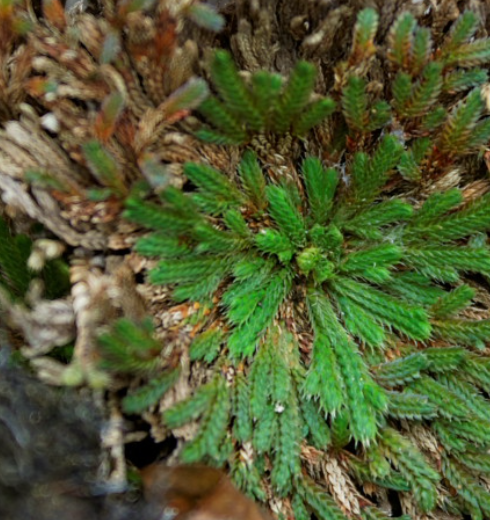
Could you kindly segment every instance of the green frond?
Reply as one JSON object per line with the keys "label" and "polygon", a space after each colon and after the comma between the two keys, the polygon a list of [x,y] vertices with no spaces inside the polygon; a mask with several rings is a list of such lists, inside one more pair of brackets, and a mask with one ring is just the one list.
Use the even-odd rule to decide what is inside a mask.
{"label": "green frond", "polygon": [[379,194],[379,190],[383,187],[388,177],[389,172],[396,167],[403,151],[403,147],[394,136],[386,135],[381,141],[379,145],[371,159],[362,153],[355,154],[352,169],[352,174],[355,192],[355,201],[361,205],[365,205],[373,200]]}
{"label": "green frond", "polygon": [[201,459],[206,455],[210,456],[214,460],[219,461],[222,444],[226,436],[229,422],[229,416],[231,407],[230,390],[223,377],[217,375],[211,383],[212,393],[212,399],[207,408],[202,420],[200,429],[195,439],[185,446],[182,455],[183,461],[189,463],[196,462]]}
{"label": "green frond", "polygon": [[173,290],[172,297],[177,302],[183,302],[187,300],[194,302],[201,302],[211,299],[214,293],[215,293],[225,277],[227,273],[225,264],[212,273],[209,273],[205,276],[194,281],[189,281],[180,285]]}
{"label": "green frond", "polygon": [[399,67],[404,67],[410,58],[412,53],[413,37],[414,39],[413,32],[417,25],[416,21],[412,14],[408,12],[405,12],[400,15],[392,26],[388,36],[388,58],[393,64]]}
{"label": "green frond", "polygon": [[312,102],[298,117],[294,119],[292,129],[292,134],[301,137],[305,136],[312,128],[318,125],[334,112],[336,105],[332,99],[327,97],[327,98],[317,100]]}
{"label": "green frond", "polygon": [[247,247],[247,240],[232,232],[222,230],[218,229],[209,223],[200,223],[195,225],[192,234],[198,243],[195,249],[196,253],[201,254],[201,253],[222,254],[235,252]]}
{"label": "green frond", "polygon": [[369,122],[368,103],[366,92],[366,82],[361,77],[351,76],[348,80],[347,84],[342,91],[342,111],[348,126],[354,130],[361,132],[365,131]]}
{"label": "green frond", "polygon": [[446,293],[438,299],[438,301],[431,306],[431,314],[436,318],[445,318],[455,314],[467,307],[475,295],[475,290],[467,285],[462,285],[450,292]]}
{"label": "green frond", "polygon": [[480,69],[471,69],[469,70],[457,70],[450,73],[444,77],[443,88],[443,92],[450,94],[456,94],[482,85],[487,82],[488,78],[487,71]]}
{"label": "green frond", "polygon": [[373,8],[365,8],[358,13],[356,23],[354,27],[354,32],[352,50],[353,57],[369,55],[372,53],[371,49],[378,28],[379,18],[378,14]]}
{"label": "green frond", "polygon": [[264,208],[266,200],[265,195],[266,182],[255,154],[250,151],[246,151],[244,154],[239,166],[239,171],[242,184],[245,191],[251,203],[259,210]]}
{"label": "green frond", "polygon": [[424,68],[420,82],[413,87],[411,95],[404,100],[403,104],[397,103],[397,111],[403,117],[411,117],[409,118],[421,117],[427,113],[436,102],[441,91],[443,83],[442,74],[442,65],[437,62],[431,62]]}
{"label": "green frond", "polygon": [[312,219],[314,223],[324,224],[329,216],[339,179],[337,171],[333,169],[324,169],[319,159],[312,157],[307,157],[302,164],[302,168]]}
{"label": "green frond", "polygon": [[453,373],[446,373],[439,376],[438,380],[447,387],[466,403],[467,406],[471,413],[476,417],[483,420],[487,420],[490,415],[490,404],[486,398],[481,394],[475,386],[470,383],[465,381],[458,377],[457,372]]}
{"label": "green frond", "polygon": [[420,372],[428,368],[429,366],[429,361],[425,356],[418,354],[413,354],[406,357],[397,359],[383,364],[377,367],[375,374],[376,379],[385,386],[392,387],[398,386],[412,381],[420,377]]}
{"label": "green frond", "polygon": [[236,281],[227,288],[223,295],[222,302],[223,307],[229,309],[237,308],[239,312],[238,316],[247,316],[247,312],[245,309],[241,310],[241,306],[245,303],[248,309],[253,308],[254,304],[250,305],[249,301],[259,297],[255,297],[255,293],[264,291],[263,285],[266,284],[272,272],[263,271],[265,272],[259,272],[257,277],[251,277],[241,281]]}
{"label": "green frond", "polygon": [[467,471],[455,460],[451,457],[442,457],[442,471],[445,477],[456,491],[458,496],[467,504],[472,514],[472,518],[482,518],[488,516],[490,512],[490,500],[487,490],[480,485],[477,478],[472,475]]}
{"label": "green frond", "polygon": [[244,139],[240,133],[228,135],[212,130],[203,128],[196,131],[196,137],[205,142],[217,145],[237,145],[241,143]]}
{"label": "green frond", "polygon": [[369,470],[373,477],[378,478],[383,478],[387,476],[391,471],[390,464],[386,458],[380,445],[378,444],[372,444],[366,448],[366,459],[369,466]]}
{"label": "green frond", "polygon": [[273,328],[269,334],[268,342],[270,341],[272,348],[270,349],[271,363],[270,381],[271,389],[271,399],[278,404],[285,405],[289,402],[293,389],[293,382],[288,359],[288,353],[284,346],[284,342],[288,340],[284,337],[285,333],[279,331]]}
{"label": "green frond", "polygon": [[436,105],[430,112],[423,117],[421,124],[421,128],[425,131],[432,132],[439,128],[447,119],[448,116],[447,111],[444,107],[440,105]]}
{"label": "green frond", "polygon": [[137,323],[125,318],[121,318],[115,322],[110,330],[99,335],[97,341],[102,359],[100,364],[108,370],[119,373],[133,373],[141,375],[152,375],[160,366],[158,355],[162,348],[160,342],[153,337],[153,326],[151,320],[147,319],[141,323]]}
{"label": "green frond", "polygon": [[196,256],[183,259],[177,263],[171,260],[161,261],[150,273],[150,279],[153,284],[167,284],[183,282],[192,282],[201,280],[204,276],[212,275],[223,270],[230,262],[226,258],[217,256],[210,257],[204,255],[200,256]]}
{"label": "green frond", "polygon": [[323,520],[345,520],[345,517],[332,498],[312,480],[308,476],[304,476],[297,482],[297,492],[303,500],[313,511],[317,517]]}
{"label": "green frond", "polygon": [[274,229],[262,229],[255,237],[255,242],[258,248],[265,253],[277,255],[281,262],[287,263],[293,258],[293,246],[289,238],[278,231]]}
{"label": "green frond", "polygon": [[415,74],[418,74],[428,62],[432,51],[432,44],[431,33],[429,29],[424,27],[416,27],[412,50],[412,62],[411,67]]}
{"label": "green frond", "polygon": [[274,442],[275,452],[273,467],[271,474],[271,482],[281,496],[291,491],[293,481],[301,475],[300,453],[302,437],[302,433],[298,399],[292,390],[284,403],[283,407],[275,409],[280,410],[278,420],[279,425],[278,434]]}
{"label": "green frond", "polygon": [[172,208],[161,206],[153,203],[145,202],[135,197],[127,198],[125,202],[126,209],[124,213],[124,217],[146,227],[156,230],[160,230],[164,229],[167,233],[177,234],[188,231],[193,225],[193,220],[192,216],[184,215],[180,212]]}
{"label": "green frond", "polygon": [[294,204],[284,187],[278,186],[270,185],[266,187],[266,195],[268,202],[268,213],[277,225],[280,231],[289,238],[294,245],[303,245],[306,232],[304,219],[302,213]]}
{"label": "green frond", "polygon": [[481,388],[487,393],[490,389],[490,366],[485,358],[477,356],[472,356],[464,361],[461,367],[461,377]]}
{"label": "green frond", "polygon": [[234,185],[225,175],[211,167],[204,164],[190,163],[184,164],[184,174],[198,187],[205,193],[211,195],[224,199],[233,203],[240,203],[242,199],[240,194]]}
{"label": "green frond", "polygon": [[455,370],[461,365],[466,358],[467,354],[467,350],[461,347],[434,347],[430,348],[426,348],[423,352],[424,357],[429,361],[429,370],[432,372],[446,372]]}
{"label": "green frond", "polygon": [[348,220],[342,221],[342,227],[352,233],[360,237],[374,240],[383,237],[383,233],[380,228],[387,226],[396,222],[402,222],[407,220],[412,216],[413,212],[412,206],[398,199],[392,199],[383,201],[377,204],[369,205],[364,209]]}
{"label": "green frond", "polygon": [[252,284],[255,280],[259,279],[259,284],[263,282],[271,273],[275,264],[269,259],[259,256],[245,256],[242,258],[237,260],[233,267],[233,276],[239,281],[251,280]]}
{"label": "green frond", "polygon": [[405,438],[398,432],[391,428],[384,428],[380,433],[380,441],[388,456],[411,485],[414,496],[420,508],[424,511],[430,511],[435,507],[437,494],[436,485],[440,479],[439,473],[429,465],[421,453]]}
{"label": "green frond", "polygon": [[423,340],[429,337],[431,329],[426,312],[420,307],[408,305],[394,298],[390,298],[383,292],[369,285],[342,277],[339,277],[332,281],[332,289],[337,293],[353,301],[359,305],[367,312],[377,317],[380,321],[398,329],[412,339]]}
{"label": "green frond", "polygon": [[403,492],[411,492],[412,490],[411,486],[405,478],[398,472],[392,469],[389,474],[381,478],[373,475],[369,466],[356,460],[351,459],[349,463],[352,470],[357,477],[358,480],[362,482],[371,482],[376,485],[389,490],[393,490]]}
{"label": "green frond", "polygon": [[474,128],[483,111],[484,104],[479,88],[475,89],[453,109],[441,131],[440,146],[441,151],[450,152],[457,151],[461,152],[465,150]]}
{"label": "green frond", "polygon": [[444,43],[443,50],[446,54],[458,49],[461,45],[469,41],[476,32],[478,24],[478,19],[476,15],[473,11],[468,10],[463,13],[456,21],[451,28],[449,35]]}
{"label": "green frond", "polygon": [[462,247],[441,245],[437,247],[427,247],[405,248],[403,262],[412,268],[421,272],[427,276],[435,279],[439,278],[438,273],[441,265],[443,265],[445,270],[454,269],[458,271],[487,272],[490,270],[490,252],[485,248],[478,248]]}
{"label": "green frond", "polygon": [[309,435],[314,446],[318,449],[324,449],[331,443],[331,434],[325,418],[318,404],[311,400],[301,398],[300,403],[302,415],[307,429],[307,435]]}
{"label": "green frond", "polygon": [[162,256],[168,258],[175,258],[187,255],[191,253],[191,249],[186,244],[181,242],[178,238],[168,236],[168,234],[159,233],[155,233],[139,239],[134,249],[139,253],[146,256]]}
{"label": "green frond", "polygon": [[220,349],[224,339],[224,332],[218,328],[210,328],[196,337],[192,342],[190,346],[189,353],[191,361],[202,360],[208,363],[212,363],[216,358],[219,355]]}
{"label": "green frond", "polygon": [[398,170],[405,179],[412,181],[416,181],[420,180],[422,176],[421,163],[426,155],[430,148],[431,142],[429,138],[420,138],[413,141],[411,148],[402,153],[398,166]]}
{"label": "green frond", "polygon": [[397,112],[403,111],[404,107],[408,104],[413,92],[413,80],[411,75],[403,71],[399,71],[396,75],[392,84],[393,106]]}
{"label": "green frond", "polygon": [[430,402],[426,396],[414,393],[409,391],[401,392],[392,392],[388,394],[388,414],[394,418],[403,419],[413,419],[420,420],[434,418],[437,414],[437,409],[436,405]]}
{"label": "green frond", "polygon": [[295,519],[296,520],[310,520],[312,514],[308,510],[303,500],[298,493],[295,493],[291,501],[291,506]]}
{"label": "green frond", "polygon": [[389,104],[385,101],[375,101],[369,111],[369,122],[367,128],[368,131],[373,131],[381,128],[390,121],[391,117],[391,108]]}
{"label": "green frond", "polygon": [[111,153],[97,140],[93,140],[86,143],[82,146],[82,151],[88,167],[96,179],[103,185],[111,189],[116,196],[123,198],[128,195],[128,188],[125,183],[124,178],[119,165]]}
{"label": "green frond", "polygon": [[340,271],[343,273],[350,273],[359,274],[368,269],[375,267],[390,267],[400,262],[403,255],[401,248],[393,244],[382,244],[366,249],[359,250],[348,254],[340,266]]}
{"label": "green frond", "polygon": [[253,92],[252,93],[257,109],[262,116],[264,126],[269,127],[271,123],[273,109],[277,107],[278,101],[280,97],[280,93],[283,86],[283,81],[280,75],[270,73],[266,71],[257,71],[252,77]]}
{"label": "green frond", "polygon": [[[334,351],[327,338],[320,334],[316,334],[313,346],[312,358],[309,369],[304,380],[302,391],[308,399],[312,396],[319,396],[319,403],[325,412],[333,413],[340,409],[343,399],[343,383],[341,374],[337,362]],[[331,383],[328,385],[323,384],[327,379]]]}
{"label": "green frond", "polygon": [[395,273],[390,280],[389,291],[395,295],[406,299],[412,303],[425,306],[432,306],[438,299],[444,295],[444,290],[433,284],[431,279],[419,273],[407,272],[403,273]]}
{"label": "green frond", "polygon": [[308,308],[313,327],[316,335],[322,335],[328,341],[334,352],[347,396],[347,405],[351,420],[351,430],[354,437],[359,440],[367,441],[375,436],[377,427],[375,414],[364,390],[364,384],[369,378],[358,352],[339,323],[328,299],[317,292],[309,292],[308,297]]}
{"label": "green frond", "polygon": [[490,320],[472,321],[468,320],[448,319],[433,322],[433,331],[436,336],[451,343],[461,343],[465,345],[474,346],[481,349],[484,348],[484,344],[488,339],[490,332]]}
{"label": "green frond", "polygon": [[163,413],[163,421],[166,426],[170,428],[176,428],[184,425],[192,420],[196,419],[206,410],[207,410],[214,397],[215,391],[215,384],[213,380],[205,385],[201,386],[191,397],[183,401],[177,403]]}
{"label": "green frond", "polygon": [[428,224],[432,221],[437,219],[450,210],[462,203],[463,199],[461,191],[457,189],[452,189],[441,193],[439,192],[432,194],[415,214],[410,224],[410,226],[420,227]]}
{"label": "green frond", "polygon": [[291,286],[291,278],[288,270],[284,269],[275,274],[270,278],[266,287],[262,303],[260,307],[256,307],[248,320],[234,329],[228,340],[228,347],[232,358],[239,359],[253,355],[258,341],[270,325],[275,317],[280,306],[283,302],[290,290]]}
{"label": "green frond", "polygon": [[251,387],[250,390],[250,409],[253,419],[261,419],[266,414],[268,414],[268,404],[271,392],[269,383],[270,373],[270,353],[268,343],[262,343],[258,349],[257,353],[251,366],[249,377]]}
{"label": "green frond", "polygon": [[[224,223],[237,238],[244,239],[247,240],[251,238],[251,234],[246,221],[241,212],[235,209],[229,209],[224,215],[223,219]],[[242,243],[246,242],[242,239]]]}
{"label": "green frond", "polygon": [[345,447],[350,441],[352,437],[349,426],[349,421],[350,423],[348,412],[344,408],[340,413],[336,413],[331,420],[332,445],[338,449]]}
{"label": "green frond", "polygon": [[260,418],[258,418],[254,426],[253,438],[252,443],[255,449],[259,454],[269,452],[274,444],[279,430],[278,418],[276,413],[272,404],[268,403]]}
{"label": "green frond", "polygon": [[244,120],[252,129],[256,130],[260,129],[262,122],[262,118],[254,103],[253,98],[247,86],[244,81],[240,76],[231,55],[227,52],[219,49],[215,53],[211,62],[211,77],[213,83],[230,113],[238,120]]}
{"label": "green frond", "polygon": [[[239,143],[245,140],[246,136],[246,132],[240,123],[227,109],[227,106],[214,97],[210,96],[200,104],[199,111],[206,119],[211,124],[212,124],[223,137],[229,139],[233,142]],[[198,133],[198,137],[203,138],[206,134]],[[209,138],[202,140],[209,140]]]}
{"label": "green frond", "polygon": [[458,419],[463,419],[467,417],[469,413],[468,409],[463,399],[446,387],[431,377],[425,375],[410,384],[408,387],[416,393],[427,396],[430,403],[437,407],[438,413],[449,420]]}
{"label": "green frond", "polygon": [[475,40],[469,43],[462,44],[453,50],[444,57],[444,65],[447,67],[452,67],[456,66],[464,68],[470,68],[481,65],[486,64],[490,61],[490,42],[488,38],[484,38]]}
{"label": "green frond", "polygon": [[473,149],[482,147],[486,145],[490,139],[490,118],[485,118],[477,123],[474,128],[468,141],[468,149]]}
{"label": "green frond", "polygon": [[453,433],[450,426],[450,422],[441,420],[437,420],[432,423],[432,429],[441,443],[443,443],[445,451],[449,453],[452,452],[457,452],[458,454],[466,451],[468,447],[468,443],[457,435]]}
{"label": "green frond", "polygon": [[299,61],[293,69],[279,101],[277,111],[274,115],[273,130],[279,134],[283,134],[288,130],[292,123],[294,118],[307,106],[314,88],[316,76],[316,69],[314,65],[305,61]]}
{"label": "green frond", "polygon": [[256,463],[252,462],[243,461],[239,459],[232,460],[232,478],[236,486],[240,489],[247,495],[260,501],[265,502],[267,498],[261,479],[261,473]]}
{"label": "green frond", "polygon": [[161,375],[151,378],[147,384],[134,390],[130,390],[126,396],[122,400],[122,408],[125,413],[132,414],[142,413],[150,407],[155,405],[176,382],[180,373],[177,369],[173,371],[163,372]]}
{"label": "green frond", "polygon": [[250,392],[250,387],[243,373],[238,373],[235,378],[235,382],[233,400],[233,410],[235,418],[234,427],[234,433],[237,439],[243,443],[248,441],[253,437],[252,418],[250,412],[250,401],[251,397]]}
{"label": "green frond", "polygon": [[461,193],[457,190],[451,190],[445,193],[434,195],[426,202],[427,207],[422,206],[420,213],[416,213],[414,219],[407,229],[406,238],[411,241],[420,241],[429,240],[442,243],[457,240],[473,234],[485,231],[490,228],[490,196],[487,194],[467,205],[458,211],[453,212],[448,215],[444,215],[448,209],[454,207],[461,199]]}
{"label": "green frond", "polygon": [[385,331],[379,322],[373,316],[351,300],[338,295],[335,299],[342,315],[344,324],[346,328],[349,332],[367,345],[374,347],[382,347],[385,341],[386,337]]}
{"label": "green frond", "polygon": [[458,455],[459,462],[465,466],[469,469],[477,472],[486,474],[490,473],[490,455],[484,453],[476,452],[472,453],[468,452],[464,452]]}

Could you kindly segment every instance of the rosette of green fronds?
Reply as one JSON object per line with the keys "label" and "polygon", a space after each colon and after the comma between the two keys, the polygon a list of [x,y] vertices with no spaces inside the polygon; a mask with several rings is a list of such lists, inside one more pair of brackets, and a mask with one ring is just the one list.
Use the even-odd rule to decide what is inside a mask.
{"label": "rosette of green fronds", "polygon": [[313,97],[316,75],[316,69],[314,65],[305,61],[299,61],[291,72],[289,79],[285,81],[280,75],[263,71],[259,71],[253,74],[248,82],[240,75],[230,54],[225,51],[216,51],[212,59],[210,72],[212,83],[218,95],[208,97],[200,106],[199,110],[213,128],[198,130],[197,135],[203,140],[219,144],[237,144],[246,142],[254,133],[273,133],[279,135],[289,134],[301,137],[327,117],[334,111],[335,104],[331,98]]}
{"label": "rosette of green fronds", "polygon": [[[241,445],[251,442],[259,461],[263,456],[272,461],[270,480],[275,490],[283,494],[302,490],[300,446],[304,440],[322,450],[331,444],[340,449],[353,439],[383,453],[379,469],[353,460],[352,472],[389,489],[401,480],[423,510],[434,509],[440,477],[416,447],[393,428],[392,421],[404,419],[429,421],[435,432],[443,431],[449,421],[462,427],[489,407],[486,399],[479,399],[482,410],[470,407],[461,396],[478,395],[480,383],[460,374],[462,368],[481,361],[471,350],[481,349],[490,337],[490,321],[465,319],[461,314],[470,304],[475,292],[461,281],[463,273],[490,273],[490,250],[480,234],[490,228],[490,195],[465,205],[460,189],[433,194],[418,208],[402,198],[384,198],[383,189],[403,158],[404,149],[395,136],[385,135],[371,155],[355,152],[348,164],[348,183],[343,182],[337,169],[327,168],[316,157],[307,157],[289,180],[269,176],[254,153],[246,150],[235,176],[230,177],[207,165],[188,163],[183,170],[195,189],[185,192],[168,187],[158,205],[133,196],[127,203],[127,217],[155,231],[137,242],[137,252],[161,259],[149,276],[152,283],[171,285],[176,302],[197,301],[216,308],[221,318],[202,323],[203,332],[190,344],[191,359],[216,366],[216,376],[187,401],[178,404],[165,414],[164,421],[170,429],[196,419],[202,424],[196,438],[182,451],[184,461],[206,460],[223,465]],[[284,325],[292,317],[303,323],[304,333],[312,338],[307,349],[300,348],[298,340]],[[412,344],[412,353],[389,363],[384,352],[402,343]],[[233,366],[239,368],[230,386],[224,374]],[[316,510],[309,493],[302,493],[307,506]],[[254,482],[242,484],[259,498]],[[432,342],[445,348],[423,348]]]}

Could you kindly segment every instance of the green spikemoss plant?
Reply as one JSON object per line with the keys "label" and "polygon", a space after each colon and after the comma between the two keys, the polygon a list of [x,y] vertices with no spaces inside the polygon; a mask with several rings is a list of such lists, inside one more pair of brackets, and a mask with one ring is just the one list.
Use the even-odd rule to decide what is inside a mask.
{"label": "green spikemoss plant", "polygon": [[261,70],[253,74],[248,84],[239,74],[231,56],[228,52],[221,50],[214,53],[211,63],[210,72],[212,83],[217,95],[211,95],[200,105],[199,110],[211,127],[199,130],[196,135],[204,141],[220,144],[239,144],[247,142],[252,135],[259,133],[281,135],[288,133],[294,136],[302,137],[334,111],[335,103],[330,97],[312,99],[317,72],[315,66],[305,61],[298,61],[286,83],[280,75]]}
{"label": "green spikemoss plant", "polygon": [[[482,348],[490,333],[490,322],[465,320],[454,316],[469,305],[475,291],[460,282],[462,272],[490,272],[490,251],[478,234],[490,228],[490,195],[464,207],[459,189],[433,195],[417,210],[404,200],[393,198],[379,201],[380,191],[399,162],[403,149],[393,136],[384,137],[372,157],[354,153],[348,186],[339,187],[339,174],[311,156],[304,160],[298,173],[299,184],[277,183],[266,177],[254,153],[245,151],[236,182],[205,164],[186,164],[185,173],[198,190],[188,194],[169,187],[163,194],[164,206],[154,205],[132,198],[128,204],[127,217],[156,231],[138,242],[137,252],[163,258],[150,274],[151,283],[174,284],[174,300],[210,302],[218,295],[222,319],[209,324],[190,346],[191,359],[216,365],[216,376],[189,400],[166,412],[165,421],[172,428],[201,417],[201,431],[182,453],[185,461],[206,460],[221,463],[233,459],[232,453],[243,443],[251,442],[258,455],[266,455],[272,459],[272,485],[282,493],[290,492],[301,472],[300,449],[304,437],[324,448],[331,437],[327,423],[346,417],[346,437],[368,445],[386,443],[385,457],[396,466],[397,442],[408,443],[389,427],[391,418],[437,418],[437,427],[449,420],[469,424],[475,417],[444,378],[451,377],[477,395],[479,390],[468,382],[469,375],[449,374],[482,360],[462,347]],[[437,474],[418,453],[418,468],[399,467],[404,477],[409,478],[423,510],[435,507]],[[427,345],[437,340],[453,346],[423,350],[389,363],[382,363],[384,351],[400,343]],[[304,350],[285,324],[291,312],[312,336],[311,344]],[[223,373],[230,366],[240,367],[232,384],[228,385]]]}
{"label": "green spikemoss plant", "polygon": [[[409,15],[402,15],[390,32],[388,58],[396,72],[390,102],[369,99],[365,80],[351,73],[353,66],[373,55],[378,16],[370,9],[359,14],[351,58],[339,69],[346,76],[339,95],[345,135],[345,172],[325,167],[317,157],[308,156],[284,178],[279,178],[250,150],[244,150],[236,175],[229,176],[206,164],[187,163],[183,170],[193,189],[185,192],[169,187],[161,195],[161,203],[147,202],[135,195],[127,201],[126,217],[154,231],[137,243],[138,253],[161,259],[149,276],[151,283],[171,285],[175,302],[199,302],[212,310],[190,347],[191,362],[208,364],[214,375],[189,398],[166,411],[162,420],[171,430],[197,419],[200,430],[181,452],[182,461],[229,465],[237,484],[261,501],[271,492],[289,500],[296,519],[308,519],[311,511],[324,520],[344,518],[336,502],[309,477],[303,450],[311,445],[331,456],[341,452],[350,479],[384,489],[409,493],[421,513],[439,509],[480,518],[490,516],[490,498],[480,478],[490,473],[490,404],[480,391],[490,391],[490,359],[482,353],[490,336],[490,320],[473,321],[465,316],[476,291],[464,282],[467,273],[490,274],[490,253],[485,234],[490,228],[490,194],[465,204],[459,188],[432,194],[421,205],[409,201],[391,187],[402,179],[419,180],[426,155],[449,151],[449,161],[476,150],[489,136],[490,128],[478,86],[485,74],[477,66],[490,60],[489,40],[470,41],[477,23],[469,12],[456,23],[434,61],[429,33]],[[200,109],[217,130],[202,130],[202,137],[220,143],[246,143],[250,131],[295,132],[299,113],[311,110],[312,74],[300,74],[311,66],[299,63],[285,86],[270,73],[255,73],[250,85],[244,83],[225,52],[218,52],[211,73],[221,99],[209,98]],[[423,428],[437,445],[437,459],[429,457],[400,427],[400,421]],[[439,103],[440,95],[474,88],[449,114]],[[356,515],[366,519],[386,517],[378,508],[366,507]],[[406,126],[401,140],[395,122]],[[265,103],[265,92],[274,96]],[[271,110],[260,110],[261,102]]]}

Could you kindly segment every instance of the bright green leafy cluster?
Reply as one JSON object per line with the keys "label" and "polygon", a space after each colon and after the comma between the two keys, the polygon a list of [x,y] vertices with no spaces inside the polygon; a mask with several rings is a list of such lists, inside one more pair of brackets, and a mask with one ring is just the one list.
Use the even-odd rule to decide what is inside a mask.
{"label": "bright green leafy cluster", "polygon": [[[151,283],[171,286],[174,302],[198,302],[212,312],[203,315],[189,351],[191,362],[208,367],[212,375],[192,396],[164,412],[163,422],[171,430],[197,420],[199,432],[182,450],[181,460],[229,466],[236,482],[249,494],[262,501],[272,492],[286,499],[297,519],[308,519],[312,512],[321,520],[344,518],[336,502],[307,475],[304,450],[309,447],[334,454],[342,452],[342,462],[353,483],[370,483],[377,489],[407,492],[420,511],[443,510],[477,519],[490,516],[490,502],[483,478],[490,476],[490,464],[485,454],[490,447],[490,402],[483,396],[490,391],[490,364],[483,352],[490,337],[490,319],[473,320],[469,311],[477,292],[468,281],[471,274],[490,275],[490,254],[486,234],[490,227],[490,194],[465,202],[462,190],[454,188],[413,199],[401,196],[404,179],[418,180],[429,161],[442,170],[458,156],[473,152],[490,138],[490,128],[480,87],[487,74],[476,67],[490,60],[488,40],[472,40],[477,18],[467,12],[455,25],[434,60],[430,31],[417,25],[411,14],[402,15],[390,31],[387,57],[394,70],[391,100],[377,100],[370,94],[367,81],[355,73],[359,64],[373,55],[378,16],[370,9],[360,12],[350,59],[337,69],[343,81],[337,91],[343,118],[332,118],[345,137],[341,164],[330,168],[317,157],[307,153],[282,175],[252,150],[245,148],[236,171],[222,172],[208,164],[186,163],[183,170],[188,182],[183,190],[167,187],[158,202],[145,200],[146,192],[127,199],[126,217],[153,231],[136,244],[138,253],[160,260],[148,275]],[[303,135],[335,108],[329,98],[320,101],[329,109],[303,127],[297,126],[317,105],[311,99],[315,68],[300,61],[286,84],[269,72],[253,74],[249,84],[240,77],[227,52],[216,52],[210,74],[221,99],[207,98],[200,110],[216,130],[201,130],[201,138],[218,144],[248,143],[252,133]],[[432,443],[435,452],[423,451],[409,430],[399,425],[415,424]],[[364,507],[358,516],[367,520],[387,518],[375,507]],[[461,96],[449,112],[441,103],[445,96]],[[334,156],[331,149],[325,149],[322,158]]]}
{"label": "bright green leafy cluster", "polygon": [[[389,426],[390,418],[433,419],[438,433],[451,425],[474,422],[476,412],[453,395],[460,391],[478,395],[467,374],[458,379],[462,365],[480,362],[457,344],[479,349],[490,336],[490,321],[471,321],[457,316],[474,297],[474,290],[460,281],[464,272],[490,273],[490,250],[478,234],[490,229],[490,195],[463,207],[461,192],[457,189],[431,195],[419,209],[400,199],[379,199],[383,187],[401,159],[403,148],[393,136],[385,136],[372,156],[354,153],[347,186],[339,187],[339,172],[323,167],[318,158],[306,157],[297,173],[298,183],[268,179],[253,152],[245,152],[235,181],[205,164],[186,164],[185,173],[196,189],[188,194],[170,187],[162,193],[163,205],[149,204],[135,198],[128,201],[127,217],[156,231],[139,241],[136,248],[142,254],[163,258],[149,275],[154,284],[174,284],[174,300],[210,302],[219,294],[219,309],[224,316],[222,324],[214,324],[195,339],[190,348],[191,359],[212,363],[219,358],[221,371],[191,399],[166,412],[165,421],[172,428],[201,417],[201,433],[183,450],[184,461],[211,460],[220,464],[230,459],[237,445],[251,441],[257,453],[274,457],[271,481],[278,492],[289,492],[300,472],[300,445],[306,434],[317,447],[328,446],[334,422],[345,418],[343,446],[352,439],[381,450],[385,461],[379,471],[369,467],[370,474],[381,481],[391,473],[390,464],[395,465],[425,511],[435,507],[437,475],[414,446]],[[303,308],[314,336],[309,352],[301,354],[297,341],[282,322],[289,307],[293,313]],[[438,340],[449,346],[429,349],[378,366],[384,351],[402,343],[418,344]],[[242,366],[246,366],[230,388],[221,374],[225,366]],[[451,435],[467,446],[451,426]]]}
{"label": "bright green leafy cluster", "polygon": [[246,142],[253,133],[270,133],[282,135],[288,132],[296,136],[304,136],[309,130],[331,114],[334,110],[336,104],[329,98],[311,99],[315,84],[316,70],[312,64],[301,60],[292,71],[287,84],[281,76],[264,71],[254,73],[249,84],[240,76],[231,56],[225,51],[217,51],[213,57],[211,65],[211,79],[219,97],[210,96],[200,105],[199,110],[214,129],[201,129],[197,134],[203,140],[219,144],[237,144]]}

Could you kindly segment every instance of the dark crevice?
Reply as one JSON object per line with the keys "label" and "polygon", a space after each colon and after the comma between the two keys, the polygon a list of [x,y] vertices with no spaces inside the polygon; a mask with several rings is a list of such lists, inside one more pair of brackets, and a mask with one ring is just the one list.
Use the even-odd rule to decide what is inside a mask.
{"label": "dark crevice", "polygon": [[141,468],[158,461],[168,456],[177,447],[177,441],[175,437],[171,436],[161,442],[155,442],[149,433],[143,440],[129,443],[125,445],[125,453],[127,460],[137,468]]}

